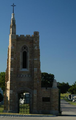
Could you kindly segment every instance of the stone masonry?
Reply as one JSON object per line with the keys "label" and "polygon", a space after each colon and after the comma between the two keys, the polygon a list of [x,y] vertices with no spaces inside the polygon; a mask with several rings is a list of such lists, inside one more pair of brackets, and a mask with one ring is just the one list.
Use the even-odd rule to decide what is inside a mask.
{"label": "stone masonry", "polygon": [[[18,113],[19,111],[19,103],[18,94],[22,92],[29,92],[31,96],[30,101],[30,113],[50,113],[57,114],[59,113],[58,108],[58,97],[59,93],[58,88],[41,88],[41,79],[40,62],[40,57],[39,40],[39,32],[33,32],[35,33],[31,36],[29,35],[23,36],[25,35],[19,35],[21,36],[16,35],[16,29],[15,16],[13,12],[12,15],[10,29],[9,41],[8,52],[7,65],[6,74],[6,78],[5,82],[6,90],[4,100],[4,110],[7,112],[11,112]],[[22,60],[23,51],[26,51],[27,67],[25,68],[24,69],[22,65],[23,63],[23,58]],[[48,96],[48,101],[46,101],[46,99]]]}

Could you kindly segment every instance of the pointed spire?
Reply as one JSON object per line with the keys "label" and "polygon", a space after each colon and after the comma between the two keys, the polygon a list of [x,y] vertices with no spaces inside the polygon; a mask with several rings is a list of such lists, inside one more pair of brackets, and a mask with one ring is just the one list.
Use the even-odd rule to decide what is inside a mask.
{"label": "pointed spire", "polygon": [[15,20],[14,7],[15,6],[13,2],[13,5],[10,6],[13,6],[13,11],[11,19],[10,32],[10,34],[16,34],[16,27]]}

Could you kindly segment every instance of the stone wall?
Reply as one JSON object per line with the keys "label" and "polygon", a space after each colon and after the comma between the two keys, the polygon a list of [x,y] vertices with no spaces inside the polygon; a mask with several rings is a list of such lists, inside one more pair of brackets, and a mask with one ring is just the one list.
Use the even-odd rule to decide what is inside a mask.
{"label": "stone wall", "polygon": [[[59,114],[58,108],[59,106],[59,89],[57,88],[46,88],[48,89],[44,88],[41,88],[41,90],[40,95],[38,100],[38,104],[40,104],[40,106],[38,105],[39,106],[38,109],[39,113],[48,113],[51,114],[49,113],[57,115]],[[42,99],[43,97],[47,98],[48,96],[50,99],[50,101],[48,102],[45,101],[44,103]]]}

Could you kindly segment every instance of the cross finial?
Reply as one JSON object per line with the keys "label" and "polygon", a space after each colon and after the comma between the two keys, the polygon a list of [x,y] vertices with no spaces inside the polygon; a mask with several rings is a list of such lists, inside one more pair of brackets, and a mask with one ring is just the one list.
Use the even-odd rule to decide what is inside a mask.
{"label": "cross finial", "polygon": [[11,5],[13,8],[13,14],[14,12],[14,8],[16,5],[15,6],[13,2],[13,5]]}

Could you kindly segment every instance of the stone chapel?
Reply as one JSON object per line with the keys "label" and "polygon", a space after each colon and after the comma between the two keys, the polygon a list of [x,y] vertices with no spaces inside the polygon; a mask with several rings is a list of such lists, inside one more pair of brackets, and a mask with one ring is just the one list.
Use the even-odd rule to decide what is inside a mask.
{"label": "stone chapel", "polygon": [[4,100],[4,111],[9,112],[18,113],[19,111],[19,94],[26,91],[30,93],[30,113],[44,113],[59,114],[59,107],[58,109],[59,103],[59,91],[56,85],[56,81],[54,79],[53,86],[50,88],[41,88],[41,79],[40,62],[40,56],[39,39],[39,32],[35,31],[33,35],[32,36],[28,35],[24,36],[25,35],[19,35],[21,36],[16,35],[16,24],[14,11],[12,14],[10,27],[9,42],[8,50],[7,65],[6,73],[5,86],[6,88]]}

